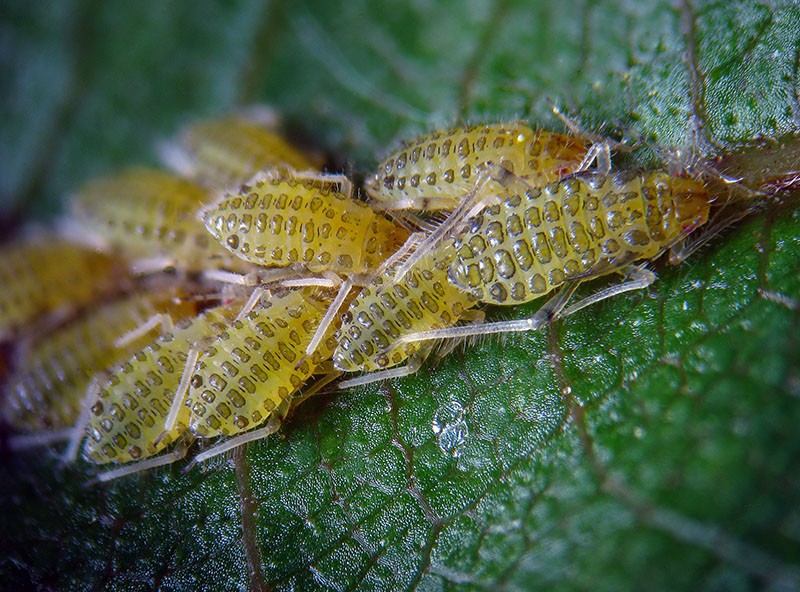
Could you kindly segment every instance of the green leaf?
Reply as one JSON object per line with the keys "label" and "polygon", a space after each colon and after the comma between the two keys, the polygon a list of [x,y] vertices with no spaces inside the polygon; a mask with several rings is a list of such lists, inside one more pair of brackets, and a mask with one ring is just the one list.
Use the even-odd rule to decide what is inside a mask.
{"label": "green leaf", "polygon": [[[102,486],[84,487],[93,470],[86,464],[60,469],[54,455],[45,451],[5,457],[0,473],[0,576],[8,589],[76,590],[397,589],[643,589],[780,590],[800,585],[800,215],[790,201],[739,222],[678,268],[655,262],[659,280],[651,288],[592,306],[539,334],[517,335],[471,343],[409,378],[311,399],[277,435],[223,461],[181,474],[185,462]],[[0,21],[4,91],[0,104],[0,190],[4,223],[13,228],[21,217],[51,217],[64,195],[85,180],[121,165],[154,161],[151,145],[185,122],[251,102],[271,103],[284,113],[296,137],[325,150],[346,170],[366,174],[397,140],[459,121],[529,118],[550,129],[562,129],[545,100],[564,106],[589,129],[620,133],[643,146],[627,162],[653,161],[651,145],[724,156],[746,139],[782,137],[797,130],[800,9],[795,2],[531,2],[507,0],[457,2],[258,2],[126,3],[73,0],[62,2],[5,2]],[[731,169],[755,184],[781,179],[797,164],[798,141],[788,138],[769,162],[760,146],[731,158]],[[530,315],[536,304],[489,311],[493,318]],[[601,278],[583,289],[589,291],[613,281]]]}

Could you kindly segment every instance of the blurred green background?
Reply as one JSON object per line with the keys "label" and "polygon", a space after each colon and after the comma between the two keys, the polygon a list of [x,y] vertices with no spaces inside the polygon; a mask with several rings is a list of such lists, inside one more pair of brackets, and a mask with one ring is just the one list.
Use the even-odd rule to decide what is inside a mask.
{"label": "blurred green background", "polygon": [[[580,312],[544,333],[473,342],[410,378],[317,397],[301,408],[279,436],[249,446],[245,456],[181,473],[184,463],[101,487],[83,488],[93,469],[84,463],[62,470],[47,451],[5,458],[0,469],[0,578],[8,589],[75,590],[210,589],[509,590],[786,590],[800,587],[800,220],[795,206],[768,209],[734,227],[677,269],[657,262],[658,282],[644,293],[626,295]],[[7,235],[28,219],[45,221],[59,211],[62,197],[93,176],[133,163],[156,163],[152,146],[187,122],[260,101],[278,108],[292,137],[327,154],[333,168],[363,175],[400,140],[447,124],[524,118],[555,131],[564,127],[549,111],[548,98],[576,116],[586,128],[638,141],[641,148],[624,163],[651,162],[654,145],[702,155],[727,152],[747,140],[796,133],[799,121],[800,9],[796,2],[524,1],[175,2],[9,1],[0,6],[0,228]],[[523,317],[536,306],[489,311],[493,318]]]}

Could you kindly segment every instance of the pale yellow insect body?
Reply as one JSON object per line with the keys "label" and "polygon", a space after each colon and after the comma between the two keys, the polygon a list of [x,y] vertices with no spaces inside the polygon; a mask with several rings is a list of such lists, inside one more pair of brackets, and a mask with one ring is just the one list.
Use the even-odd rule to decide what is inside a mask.
{"label": "pale yellow insect body", "polygon": [[176,301],[163,291],[151,293],[137,293],[96,307],[74,320],[38,338],[35,342],[19,347],[15,368],[4,387],[3,416],[11,425],[26,430],[64,428],[76,422],[89,382],[96,373],[114,366],[129,357],[153,338],[144,335],[123,345],[115,345],[119,337],[139,327],[154,315],[165,314],[176,320],[191,315],[195,305],[184,301]]}
{"label": "pale yellow insect body", "polygon": [[191,411],[190,428],[197,436],[206,437],[236,434],[257,426],[272,418],[280,421],[303,394],[301,389],[323,361],[329,359],[336,344],[332,334],[336,327],[331,326],[329,333],[312,355],[304,359],[306,348],[327,308],[330,298],[321,299],[309,289],[274,294],[261,300],[251,311],[218,337],[203,351],[191,380],[186,405]]}
{"label": "pale yellow insect body", "polygon": [[611,273],[635,261],[655,257],[693,229],[706,223],[709,211],[709,194],[701,182],[657,172],[644,175],[624,173],[606,175],[586,172],[573,175],[541,188],[518,183],[510,187],[501,204],[491,206],[469,221],[466,229],[455,238],[452,245],[457,255],[449,267],[450,280],[482,301],[495,304],[518,304],[538,298],[570,280],[591,278]]}
{"label": "pale yellow insect body", "polygon": [[5,245],[0,250],[0,332],[0,339],[48,315],[72,311],[87,304],[99,296],[111,292],[126,280],[125,266],[119,259],[61,239],[36,236]]}
{"label": "pale yellow insect body", "polygon": [[211,198],[207,191],[194,183],[155,169],[133,168],[90,182],[71,198],[71,213],[79,225],[130,261],[156,261],[155,269],[173,267],[186,271],[200,271],[217,268],[245,271],[249,268],[221,247],[210,237],[197,217],[197,211]]}
{"label": "pale yellow insect body", "polygon": [[130,462],[153,456],[183,436],[188,431],[189,409],[183,408],[173,428],[162,436],[167,416],[183,375],[189,351],[201,343],[225,332],[234,320],[236,307],[219,306],[206,311],[198,317],[185,319],[177,324],[174,331],[163,335],[133,355],[127,362],[116,368],[108,381],[101,387],[97,401],[92,405],[87,437],[84,447],[84,458],[98,464]]}
{"label": "pale yellow insect body", "polygon": [[534,130],[522,121],[507,124],[489,124],[439,132],[413,140],[380,164],[376,174],[366,181],[367,192],[376,203],[390,209],[410,208],[421,209],[454,209],[473,187],[480,172],[496,164],[537,186],[549,183],[578,170],[586,157],[591,143],[566,135]]}
{"label": "pale yellow insect body", "polygon": [[408,232],[373,211],[365,204],[354,200],[340,192],[317,187],[314,183],[294,180],[263,179],[242,187],[239,193],[227,196],[204,211],[205,224],[211,235],[231,252],[249,262],[261,265],[282,267],[299,263],[312,272],[332,271],[343,274],[366,273],[373,271],[407,239]]}
{"label": "pale yellow insect body", "polygon": [[179,173],[205,186],[216,189],[233,188],[247,181],[260,171],[272,170],[284,175],[297,171],[317,170],[319,163],[292,146],[265,122],[265,118],[251,111],[198,122],[188,126],[178,135],[178,139],[164,150],[167,163]]}

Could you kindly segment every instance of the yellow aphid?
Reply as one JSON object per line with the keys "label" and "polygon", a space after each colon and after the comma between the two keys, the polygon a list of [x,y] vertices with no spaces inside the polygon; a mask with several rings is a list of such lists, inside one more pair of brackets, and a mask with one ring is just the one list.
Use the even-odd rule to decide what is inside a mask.
{"label": "yellow aphid", "polygon": [[152,340],[153,334],[145,335],[117,347],[116,342],[123,335],[139,327],[155,315],[166,314],[176,320],[192,314],[195,305],[184,301],[174,301],[167,293],[161,292],[135,294],[93,308],[78,318],[42,336],[33,343],[20,346],[14,370],[4,386],[3,416],[11,425],[24,430],[48,430],[70,426],[76,421],[89,384],[94,375],[123,361]]}
{"label": "yellow aphid", "polygon": [[191,410],[190,429],[198,436],[234,435],[258,426],[274,417],[279,422],[303,394],[301,389],[323,361],[329,359],[334,348],[333,327],[314,353],[301,361],[331,298],[316,298],[309,289],[265,296],[251,311],[213,341],[201,354],[190,384],[185,406]]}
{"label": "yellow aphid", "polygon": [[245,182],[258,172],[267,169],[285,173],[293,171],[316,170],[319,163],[290,145],[264,122],[264,118],[252,111],[191,124],[180,133],[178,139],[164,149],[164,159],[176,172],[201,184],[213,188],[233,188]]}
{"label": "yellow aphid", "polygon": [[46,315],[73,311],[100,296],[113,290],[126,281],[125,265],[118,259],[89,248],[71,243],[62,239],[39,236],[3,245],[0,249],[0,330],[0,338],[10,335],[16,328],[23,328]]}
{"label": "yellow aphid", "polygon": [[185,319],[177,324],[175,330],[165,334],[134,354],[128,361],[116,368],[108,381],[101,386],[97,400],[92,404],[87,437],[84,447],[84,458],[98,464],[130,462],[155,455],[184,435],[189,424],[189,408],[184,408],[173,428],[162,436],[167,415],[180,384],[189,351],[205,340],[212,339],[227,330],[235,315],[235,307],[219,306],[206,311],[198,317]]}
{"label": "yellow aphid", "polygon": [[567,135],[534,130],[521,121],[507,124],[489,124],[435,133],[410,142],[379,165],[377,173],[365,182],[367,192],[375,202],[388,209],[454,209],[473,187],[480,172],[492,165],[499,165],[534,185],[543,185],[577,171],[586,158],[591,146],[589,142]]}
{"label": "yellow aphid", "polygon": [[336,191],[316,187],[313,183],[295,180],[262,179],[242,187],[240,193],[228,195],[204,211],[205,224],[212,236],[229,250],[248,262],[277,267],[300,264],[312,272],[331,271],[344,274],[367,273],[374,270],[401,245],[408,235],[407,231],[374,212],[366,205]]}
{"label": "yellow aphid", "polygon": [[588,278],[611,273],[637,260],[653,258],[708,219],[709,197],[704,185],[697,181],[656,172],[645,175],[578,173],[541,188],[518,183],[510,187],[502,203],[489,207],[469,222],[468,227],[453,241],[456,254],[449,271],[450,280],[482,301],[497,304],[517,304],[535,299],[571,280]]}
{"label": "yellow aphid", "polygon": [[419,343],[399,341],[402,336],[414,332],[449,327],[458,322],[478,302],[474,297],[450,283],[447,276],[447,268],[455,253],[452,249],[442,248],[435,254],[423,258],[398,282],[394,282],[394,265],[384,274],[377,277],[358,294],[343,317],[341,329],[337,332],[338,346],[333,355],[335,367],[345,372],[381,370],[401,363],[420,349]]}
{"label": "yellow aphid", "polygon": [[133,168],[89,183],[71,198],[71,214],[85,230],[134,263],[134,267],[147,271],[173,267],[186,271],[198,271],[217,268],[242,270],[244,266],[238,258],[233,257],[210,237],[197,217],[197,212],[209,199],[209,192],[194,183],[155,169]]}

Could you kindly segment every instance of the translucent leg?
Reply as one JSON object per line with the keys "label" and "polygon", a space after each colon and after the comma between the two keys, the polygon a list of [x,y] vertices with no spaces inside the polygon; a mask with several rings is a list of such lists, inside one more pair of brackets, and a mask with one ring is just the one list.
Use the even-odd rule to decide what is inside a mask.
{"label": "translucent leg", "polygon": [[256,305],[259,301],[261,297],[266,291],[262,288],[255,288],[250,295],[247,301],[237,315],[233,321],[238,321],[245,317]]}
{"label": "translucent leg", "polygon": [[176,263],[174,259],[167,257],[155,257],[151,258],[148,258],[136,260],[130,263],[130,267],[133,273],[137,275],[144,275],[161,272],[170,267],[174,267]]}
{"label": "translucent leg", "polygon": [[332,382],[342,374],[342,371],[334,370],[331,364],[331,368],[321,377],[309,387],[293,398],[292,403],[293,407],[295,407],[320,391],[324,387]]}
{"label": "translucent leg", "polygon": [[249,287],[294,279],[301,277],[309,272],[294,266],[287,267],[266,269],[251,273],[245,274],[241,274],[220,270],[207,270],[203,272],[202,277],[206,280],[229,284]]}
{"label": "translucent leg", "polygon": [[689,236],[671,248],[669,254],[669,263],[675,265],[680,264],[714,237],[726,228],[744,217],[755,210],[757,208],[747,208],[731,212],[726,215],[722,216],[720,211],[712,223],[706,225],[700,233],[694,237]]}
{"label": "translucent leg", "polygon": [[[480,325],[484,324],[486,314],[482,311],[476,310],[469,310],[464,312],[461,319],[462,320],[474,325]],[[445,342],[437,353],[437,359],[441,359],[448,355],[457,347],[461,340],[453,339]]]}
{"label": "translucent leg", "polygon": [[161,326],[162,333],[171,332],[174,327],[173,321],[169,315],[165,313],[159,313],[152,316],[140,326],[124,334],[114,342],[114,347],[121,348],[127,345],[145,335],[157,326]]}
{"label": "translucent leg", "polygon": [[203,462],[215,456],[222,454],[249,442],[265,438],[277,431],[281,424],[282,418],[272,415],[264,427],[233,438],[223,443],[208,449],[196,455],[184,470],[186,473],[198,463]]}
{"label": "translucent leg", "polygon": [[198,349],[193,347],[188,353],[187,358],[178,388],[172,402],[169,412],[165,421],[164,431],[155,439],[154,445],[158,445],[168,433],[174,429],[177,421],[178,416],[186,398],[188,391],[191,378],[196,368],[197,363],[202,352]]}
{"label": "translucent leg", "polygon": [[423,348],[408,359],[408,363],[404,366],[396,368],[368,373],[355,378],[342,381],[338,384],[338,388],[345,389],[394,378],[397,378],[413,374],[419,369],[432,350],[431,345]]}
{"label": "translucent leg", "polygon": [[334,185],[338,186],[338,192],[348,197],[353,197],[353,191],[352,183],[348,177],[342,174],[328,173],[322,173],[312,170],[306,171],[295,172],[291,175],[294,179],[303,182],[320,182],[325,189],[328,185]]}
{"label": "translucent leg", "polygon": [[325,314],[321,320],[313,336],[306,349],[306,356],[304,356],[300,363],[307,357],[312,355],[325,335],[327,331],[348,295],[354,284],[349,278],[342,283],[336,296],[333,301],[329,306]]}
{"label": "translucent leg", "polygon": [[86,483],[86,487],[95,485],[101,482],[108,482],[129,475],[144,471],[160,466],[170,464],[185,457],[188,448],[184,442],[179,442],[175,450],[167,454],[126,465],[117,469],[106,471],[98,474],[96,478]]}
{"label": "translucent leg", "polygon": [[421,197],[390,201],[372,202],[372,207],[377,211],[389,211],[404,210],[408,209],[413,210],[445,210],[452,209],[454,205],[453,198],[448,198],[433,196],[425,196]]}
{"label": "translucent leg", "polygon": [[412,267],[435,248],[441,241],[457,232],[461,225],[471,217],[477,214],[487,206],[498,202],[499,198],[495,195],[484,191],[490,181],[496,181],[502,185],[506,186],[506,178],[516,176],[498,165],[493,165],[479,174],[474,185],[461,202],[436,230],[432,232],[421,242],[417,248],[396,271],[394,281],[398,281],[404,277]]}
{"label": "translucent leg", "polygon": [[77,459],[78,451],[81,443],[85,435],[86,427],[89,422],[91,408],[97,400],[100,394],[101,382],[105,375],[103,374],[96,374],[91,380],[81,405],[81,411],[74,427],[73,432],[66,450],[62,458],[62,464],[67,464],[73,462]]}
{"label": "translucent leg", "polygon": [[74,437],[75,428],[66,428],[58,430],[49,430],[25,434],[14,435],[9,438],[9,446],[11,450],[17,451],[44,446],[65,441],[71,441]]}
{"label": "translucent leg", "polygon": [[578,285],[577,281],[565,284],[556,296],[543,305],[532,317],[525,319],[454,327],[438,330],[414,333],[403,336],[399,340],[406,342],[436,339],[449,339],[480,335],[539,330],[555,319],[566,317],[583,308],[597,302],[625,292],[642,289],[651,284],[656,278],[655,274],[646,269],[629,266],[619,271],[630,273],[630,279],[620,284],[606,288],[565,308],[567,302]]}

